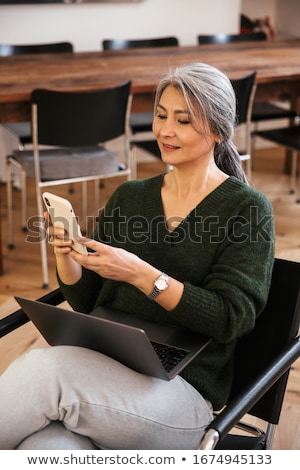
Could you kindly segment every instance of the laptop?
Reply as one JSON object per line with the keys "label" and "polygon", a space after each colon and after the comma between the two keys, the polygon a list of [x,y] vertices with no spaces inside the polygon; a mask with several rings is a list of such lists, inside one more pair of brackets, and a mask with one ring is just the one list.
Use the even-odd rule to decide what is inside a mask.
{"label": "laptop", "polygon": [[104,307],[98,307],[90,314],[85,314],[32,300],[16,296],[15,298],[23,310],[43,336],[49,345],[69,345],[78,346],[98,351],[111,357],[138,372],[165,380],[170,380],[183,370],[186,365],[196,357],[207,345],[211,339],[206,336],[185,328],[148,321],[122,311]]}

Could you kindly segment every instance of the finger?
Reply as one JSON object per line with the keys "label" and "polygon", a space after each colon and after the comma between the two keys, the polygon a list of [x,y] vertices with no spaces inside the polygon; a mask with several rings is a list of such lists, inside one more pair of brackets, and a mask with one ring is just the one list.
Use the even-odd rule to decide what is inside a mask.
{"label": "finger", "polygon": [[53,236],[55,235],[50,235],[48,238],[48,240],[49,244],[56,248],[60,249],[69,248],[67,249],[72,249],[72,244],[74,243],[70,240],[63,240],[60,238]]}
{"label": "finger", "polygon": [[97,251],[99,254],[102,250],[102,252],[107,251],[107,245],[104,244],[104,243],[85,237],[78,237],[77,239],[76,237],[76,242],[78,242],[86,246],[94,251]]}
{"label": "finger", "polygon": [[100,243],[92,239],[87,237],[81,236],[76,238],[76,242],[83,243],[81,244],[86,244],[90,242]]}
{"label": "finger", "polygon": [[64,229],[62,228],[58,228],[53,226],[49,226],[47,229],[47,234],[50,236],[54,236],[60,238],[60,239],[65,238],[67,239],[66,233]]}
{"label": "finger", "polygon": [[78,252],[71,247],[71,249],[70,256],[77,262],[82,266],[88,268],[89,262],[89,254],[85,255]]}

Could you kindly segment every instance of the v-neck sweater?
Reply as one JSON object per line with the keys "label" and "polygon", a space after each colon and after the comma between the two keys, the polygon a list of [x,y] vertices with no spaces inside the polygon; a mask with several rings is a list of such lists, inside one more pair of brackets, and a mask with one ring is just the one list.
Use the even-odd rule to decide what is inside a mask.
{"label": "v-neck sweater", "polygon": [[231,176],[204,198],[172,232],[168,232],[161,195],[164,174],[152,178],[125,182],[116,189],[96,223],[93,238],[108,244],[128,250],[162,271],[184,283],[183,295],[176,308],[169,312],[128,283],[105,279],[91,271],[83,269],[82,277],[75,285],[66,285],[58,278],[63,294],[73,308],[84,313],[89,313],[98,306],[103,305],[125,311],[144,318],[163,323],[178,324],[210,336],[213,340],[180,374],[212,403],[216,411],[225,405],[229,395],[232,381],[234,353],[237,338],[252,330],[257,316],[261,312],[267,300],[274,257],[274,228],[272,207],[265,195]]}

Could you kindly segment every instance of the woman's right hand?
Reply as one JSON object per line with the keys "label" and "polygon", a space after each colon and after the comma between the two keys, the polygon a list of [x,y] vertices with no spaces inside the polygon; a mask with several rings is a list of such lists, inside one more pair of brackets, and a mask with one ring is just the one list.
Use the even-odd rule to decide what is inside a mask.
{"label": "woman's right hand", "polygon": [[47,211],[44,215],[45,219],[48,221],[47,234],[49,238],[49,244],[53,247],[56,258],[56,265],[58,274],[60,278],[63,283],[71,285],[76,283],[81,278],[82,274],[82,268],[71,256],[67,256],[72,252],[72,240],[69,239],[64,229],[59,227],[54,227],[51,223],[51,219]]}
{"label": "woman's right hand", "polygon": [[72,248],[72,241],[68,238],[67,234],[63,228],[58,227],[54,227],[51,223],[51,219],[49,213],[45,211],[44,215],[45,219],[47,219],[49,224],[47,228],[48,241],[51,246],[53,246],[55,255],[66,255],[70,253]]}

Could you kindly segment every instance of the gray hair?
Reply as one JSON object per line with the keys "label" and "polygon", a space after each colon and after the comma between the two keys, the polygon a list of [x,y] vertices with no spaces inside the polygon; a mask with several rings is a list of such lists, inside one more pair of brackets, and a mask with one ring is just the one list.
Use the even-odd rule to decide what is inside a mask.
{"label": "gray hair", "polygon": [[234,90],[230,81],[226,75],[219,70],[213,67],[203,63],[195,63],[179,67],[163,76],[160,81],[156,90],[154,107],[155,111],[164,90],[169,86],[173,86],[181,92],[186,102],[191,121],[195,129],[202,130],[208,129],[219,137],[220,143],[216,144],[214,152],[214,156],[216,164],[226,174],[235,176],[241,180],[247,183],[247,178],[241,164],[239,154],[233,141],[234,129],[236,122],[236,98]]}

